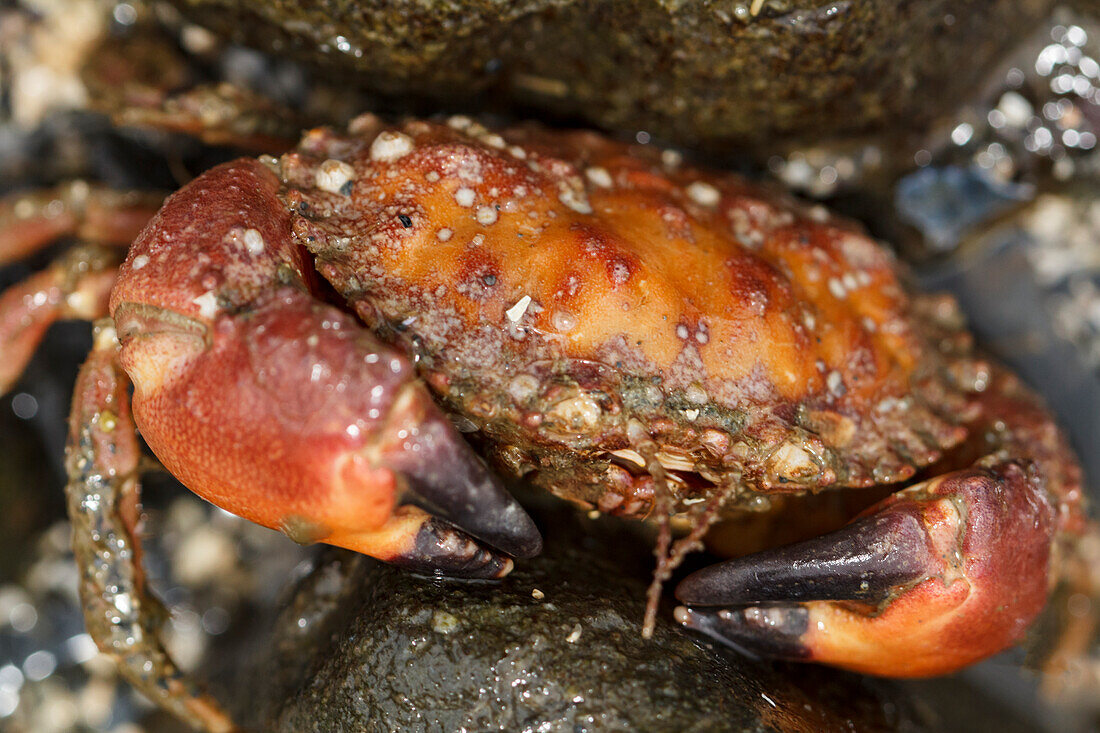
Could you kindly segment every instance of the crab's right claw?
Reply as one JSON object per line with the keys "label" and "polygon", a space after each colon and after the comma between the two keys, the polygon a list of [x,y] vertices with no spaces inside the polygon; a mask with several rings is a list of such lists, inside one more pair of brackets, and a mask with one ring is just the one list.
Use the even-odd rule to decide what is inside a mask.
{"label": "crab's right claw", "polygon": [[678,586],[677,597],[690,606],[676,609],[680,623],[740,649],[768,656],[817,662],[882,676],[917,677],[948,673],[997,652],[1018,641],[1044,604],[1050,587],[1049,568],[1057,515],[1039,479],[1024,465],[1009,462],[947,474],[892,495],[841,530],[808,541],[727,561],[690,575]]}
{"label": "crab's right claw", "polygon": [[226,510],[285,533],[298,541],[334,544],[421,571],[468,577],[498,577],[510,571],[513,557],[527,557],[541,550],[541,536],[530,518],[480,460],[432,400],[408,359],[376,338],[353,317],[310,296],[308,289],[310,267],[292,236],[286,206],[275,196],[280,182],[256,161],[240,161],[211,170],[172,197],[132,248],[111,299],[121,346],[120,359],[134,386],[133,412],[144,438],[159,459],[184,485]]}

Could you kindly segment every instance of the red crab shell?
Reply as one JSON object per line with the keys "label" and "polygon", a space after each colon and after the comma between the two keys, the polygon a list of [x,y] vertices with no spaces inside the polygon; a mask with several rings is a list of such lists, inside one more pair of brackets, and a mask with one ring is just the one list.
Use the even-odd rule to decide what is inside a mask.
{"label": "red crab shell", "polygon": [[926,347],[891,256],[850,225],[729,175],[719,176],[682,165],[675,156],[617,143],[590,133],[553,133],[533,127],[494,133],[459,117],[448,126],[419,122],[378,134],[378,121],[365,117],[348,137],[318,129],[271,167],[282,180],[280,197],[291,213],[294,238],[316,257],[316,266],[360,317],[416,356],[418,370],[449,406],[487,434],[507,463],[558,493],[612,511],[641,516],[650,510],[651,488],[628,432],[635,420],[657,440],[683,500],[716,489],[731,493],[869,485],[906,479],[964,436],[965,430],[936,416],[954,409],[952,389],[932,376],[939,356]]}

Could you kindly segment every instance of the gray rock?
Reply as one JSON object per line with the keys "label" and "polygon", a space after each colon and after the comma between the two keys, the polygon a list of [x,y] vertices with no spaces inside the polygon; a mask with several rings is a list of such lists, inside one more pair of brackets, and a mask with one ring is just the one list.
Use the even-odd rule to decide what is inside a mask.
{"label": "gray rock", "polygon": [[955,105],[978,84],[995,60],[1049,11],[1050,0],[720,0],[461,0],[385,0],[175,0],[192,18],[232,36],[274,52],[305,57],[333,73],[344,72],[362,86],[405,100],[422,100],[421,113],[445,106],[484,109],[487,103],[530,105],[618,130],[642,131],[683,144],[712,147],[773,147],[782,142],[819,142],[831,136],[918,126]]}
{"label": "gray rock", "polygon": [[907,699],[893,685],[829,670],[759,664],[713,648],[679,630],[665,611],[652,641],[639,636],[650,557],[636,553],[637,537],[559,512],[550,523],[546,553],[522,564],[501,583],[465,583],[412,576],[350,553],[330,551],[297,589],[277,624],[269,658],[262,660],[251,700],[251,718],[258,729],[284,731],[452,731],[456,730],[559,731],[722,731],[924,730]]}

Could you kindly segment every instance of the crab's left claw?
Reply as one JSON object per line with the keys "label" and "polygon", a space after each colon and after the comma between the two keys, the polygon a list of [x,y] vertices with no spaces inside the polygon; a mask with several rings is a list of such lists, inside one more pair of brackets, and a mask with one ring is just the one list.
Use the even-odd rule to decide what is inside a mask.
{"label": "crab's left claw", "polygon": [[818,662],[872,674],[899,677],[928,676],[950,672],[1001,650],[1018,641],[1044,604],[1050,587],[1049,570],[1058,515],[1041,481],[1029,465],[1003,460],[940,476],[888,497],[841,530],[808,541],[727,561],[688,576],[677,589],[678,598],[693,608],[679,607],[675,613],[680,623],[743,650],[767,656]]}
{"label": "crab's left claw", "polygon": [[133,245],[112,294],[111,313],[117,328],[120,363],[134,384],[133,415],[144,439],[166,468],[193,491],[226,510],[307,543],[326,542],[419,571],[464,577],[495,578],[508,573],[515,558],[537,554],[542,539],[532,520],[464,440],[417,377],[414,364],[346,312],[325,303],[310,291],[313,269],[294,238],[287,206],[277,197],[281,181],[258,161],[242,160],[214,168],[171,197]]}

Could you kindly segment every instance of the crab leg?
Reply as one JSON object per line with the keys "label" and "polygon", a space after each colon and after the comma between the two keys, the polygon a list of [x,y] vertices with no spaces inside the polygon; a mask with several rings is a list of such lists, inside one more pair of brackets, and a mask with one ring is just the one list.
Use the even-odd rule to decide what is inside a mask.
{"label": "crab leg", "polygon": [[1053,580],[1052,563],[1065,537],[1080,529],[1080,479],[1063,441],[1034,397],[1010,375],[983,364],[990,381],[975,396],[987,421],[974,431],[989,436],[991,452],[968,469],[951,472],[904,489],[873,506],[841,530],[797,544],[740,557],[705,569],[685,578],[676,591],[680,600],[692,606],[676,609],[680,623],[741,649],[769,656],[823,663],[883,676],[914,677],[945,674],[1017,643],[1044,605]]}
{"label": "crab leg", "polygon": [[179,671],[160,642],[159,627],[169,614],[158,599],[148,591],[140,561],[138,483],[137,472],[140,454],[129,408],[128,381],[118,365],[115,332],[106,320],[96,328],[94,348],[78,375],[72,406],[66,464],[69,479],[66,489],[77,567],[81,569],[80,589],[87,628],[102,651],[115,657],[124,676],[145,695],[193,725],[211,731],[232,731],[233,725],[215,701],[203,695]]}
{"label": "crab leg", "polygon": [[314,124],[306,115],[243,86],[228,82],[193,84],[189,67],[191,62],[175,50],[176,42],[154,26],[148,26],[126,38],[110,38],[89,54],[81,71],[81,78],[89,92],[91,109],[110,116],[115,125],[190,136],[210,145],[227,145],[261,153],[278,153],[293,147],[302,130]]}
{"label": "crab leg", "polygon": [[290,149],[295,145],[300,131],[308,126],[305,121],[292,112],[249,90],[226,83],[214,85],[202,85],[165,97],[156,105],[143,106],[135,105],[106,110],[118,126],[137,127],[192,136],[209,145],[225,145],[258,152],[275,153]]}
{"label": "crab leg", "polygon": [[73,318],[92,320],[106,315],[110,290],[115,280],[120,254],[100,247],[86,246],[71,250],[42,271],[0,293],[0,394],[7,392],[22,373],[50,325],[56,321]]}
{"label": "crab leg", "polygon": [[73,235],[86,242],[126,247],[158,210],[164,198],[160,193],[122,192],[80,181],[73,181],[53,188],[0,198],[0,266],[29,255],[64,235]]}
{"label": "crab leg", "polygon": [[308,291],[310,265],[291,235],[289,212],[276,195],[279,181],[257,161],[244,160],[215,168],[172,197],[131,249],[112,297],[112,312],[120,334],[122,363],[134,384],[134,414],[144,438],[164,465],[192,490],[227,510],[305,542],[326,542],[419,570],[471,577],[498,577],[510,571],[512,559],[538,553],[542,541],[531,520],[467,446],[416,379],[414,367],[403,355],[380,342],[351,316],[316,299]]}
{"label": "crab leg", "polygon": [[50,189],[0,199],[0,266],[37,252],[63,235],[74,235],[91,244],[74,248],[56,259],[48,268],[9,288],[0,294],[0,394],[5,393],[20,375],[49,327],[55,321],[72,318],[92,320],[106,315],[109,294],[122,254],[119,248],[127,246],[158,209],[163,197],[157,194],[121,192],[76,181]]}

